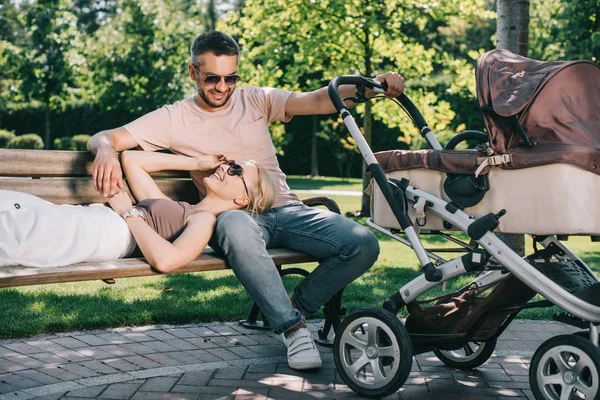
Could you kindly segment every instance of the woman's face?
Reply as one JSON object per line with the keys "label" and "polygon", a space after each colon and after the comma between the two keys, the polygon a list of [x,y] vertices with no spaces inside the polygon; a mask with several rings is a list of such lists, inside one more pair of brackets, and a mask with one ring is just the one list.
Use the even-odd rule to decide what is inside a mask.
{"label": "woman's face", "polygon": [[254,164],[249,162],[244,162],[239,164],[243,170],[243,181],[241,176],[234,174],[229,174],[228,171],[232,167],[232,173],[235,169],[229,164],[223,164],[211,175],[203,179],[207,189],[207,193],[217,196],[224,200],[235,200],[249,198],[244,185],[244,181],[249,192],[258,184],[258,170]]}

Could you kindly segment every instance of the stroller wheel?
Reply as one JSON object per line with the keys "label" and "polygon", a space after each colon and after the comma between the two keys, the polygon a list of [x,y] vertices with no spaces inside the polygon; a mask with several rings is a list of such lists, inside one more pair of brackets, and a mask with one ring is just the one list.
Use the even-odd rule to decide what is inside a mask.
{"label": "stroller wheel", "polygon": [[384,397],[398,390],[405,383],[412,367],[412,347],[409,334],[399,320],[392,313],[380,308],[368,308],[354,311],[345,318],[336,331],[334,346],[334,359],[337,370],[344,382],[355,392],[366,397]]}
{"label": "stroller wheel", "polygon": [[536,351],[532,359],[529,373],[531,387],[536,400],[556,400],[581,399],[600,400],[600,349],[588,340],[576,335],[561,335],[552,338],[543,343]]}
{"label": "stroller wheel", "polygon": [[434,350],[434,354],[446,365],[455,368],[463,370],[469,370],[478,367],[486,362],[492,355],[497,343],[497,338],[483,342],[479,342],[475,341],[469,342],[461,348],[456,350]]}

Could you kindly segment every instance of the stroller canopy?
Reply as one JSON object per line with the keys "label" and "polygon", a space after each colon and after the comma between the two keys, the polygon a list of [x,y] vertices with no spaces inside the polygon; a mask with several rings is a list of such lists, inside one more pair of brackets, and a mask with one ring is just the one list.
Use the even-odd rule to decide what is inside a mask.
{"label": "stroller canopy", "polygon": [[[600,175],[600,69],[596,64],[586,61],[556,62],[542,62],[523,57],[504,50],[494,50],[485,54],[478,60],[476,74],[478,99],[490,137],[490,143],[496,154],[510,153],[512,161],[501,168],[523,168],[554,163],[570,163]],[[523,128],[533,146],[529,148],[511,123],[511,118]]]}

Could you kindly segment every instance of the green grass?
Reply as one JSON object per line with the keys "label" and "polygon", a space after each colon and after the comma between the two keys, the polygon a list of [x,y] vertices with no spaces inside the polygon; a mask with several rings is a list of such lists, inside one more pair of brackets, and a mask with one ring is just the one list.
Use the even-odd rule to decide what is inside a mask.
{"label": "green grass", "polygon": [[337,190],[358,191],[362,191],[362,179],[356,178],[349,178],[319,177],[312,178],[303,176],[292,175],[287,177],[286,180],[289,186],[296,190]]}
{"label": "green grass", "polygon": [[[118,279],[114,286],[95,281],[0,289],[0,337],[21,337],[47,332],[86,330],[97,328],[164,323],[176,324],[182,323],[237,320],[244,318],[252,302],[231,271],[217,271],[204,273],[167,275],[158,277]],[[413,278],[419,275],[417,258],[411,250],[383,235],[377,233],[380,240],[381,254],[376,264],[364,275],[346,289],[344,296],[344,304],[349,311],[369,305],[381,305],[383,300]],[[600,246],[585,237],[570,239],[567,244],[600,275]],[[339,205],[343,213],[360,209],[360,197],[350,196],[331,196]],[[553,310],[526,310],[520,314],[520,318],[550,319]],[[447,284],[449,291],[465,285],[473,277],[463,276]],[[299,283],[300,277],[284,277],[284,284],[289,292]],[[313,269],[317,264],[301,264],[299,267]],[[439,247],[441,242],[432,238],[429,243]],[[433,296],[440,294],[440,290],[434,290],[427,294]],[[311,197],[311,193],[301,193],[302,198]],[[364,218],[357,218],[358,222],[364,223]]]}

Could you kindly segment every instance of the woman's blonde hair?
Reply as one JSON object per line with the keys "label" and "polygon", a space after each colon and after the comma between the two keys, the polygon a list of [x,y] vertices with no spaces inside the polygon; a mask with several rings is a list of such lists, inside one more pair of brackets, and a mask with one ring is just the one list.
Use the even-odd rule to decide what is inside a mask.
{"label": "woman's blonde hair", "polygon": [[275,186],[267,171],[259,164],[251,159],[249,162],[255,165],[258,171],[258,184],[250,190],[250,202],[245,208],[246,210],[256,214],[260,214],[272,206],[275,199],[275,192],[276,194]]}

